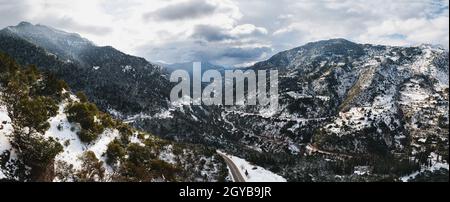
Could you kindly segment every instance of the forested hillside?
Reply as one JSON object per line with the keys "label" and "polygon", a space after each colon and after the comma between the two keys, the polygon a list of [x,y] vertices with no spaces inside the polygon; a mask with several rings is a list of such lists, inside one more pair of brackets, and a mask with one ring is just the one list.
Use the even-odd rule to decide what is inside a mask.
{"label": "forested hillside", "polygon": [[67,84],[50,73],[42,73],[33,65],[23,67],[19,65],[5,54],[0,54],[0,180],[25,181],[225,181],[228,174],[225,164],[213,149],[202,146],[174,143],[158,138],[151,134],[139,131],[118,120],[113,119],[109,114],[102,112],[81,92],[73,94]]}

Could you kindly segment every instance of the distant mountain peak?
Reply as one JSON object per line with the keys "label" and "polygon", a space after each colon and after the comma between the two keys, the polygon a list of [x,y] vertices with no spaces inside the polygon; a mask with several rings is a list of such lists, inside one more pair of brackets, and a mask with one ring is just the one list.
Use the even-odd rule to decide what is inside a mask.
{"label": "distant mountain peak", "polygon": [[302,46],[298,47],[299,48],[324,48],[328,49],[333,46],[336,47],[340,47],[345,48],[358,46],[361,45],[346,39],[340,38],[336,38],[334,39],[322,40],[308,43]]}
{"label": "distant mountain peak", "polygon": [[328,44],[332,43],[336,44],[340,43],[343,44],[348,43],[355,44],[355,43],[351,41],[344,38],[333,38],[331,39],[321,40],[313,42],[309,42],[312,44],[324,44],[328,43]]}
{"label": "distant mountain peak", "polygon": [[304,63],[308,63],[316,58],[319,59],[325,57],[335,57],[342,56],[354,58],[357,58],[365,54],[364,45],[352,42],[346,39],[340,38],[336,38],[334,39],[322,40],[308,43],[304,45],[288,50],[276,54],[266,61],[259,62],[254,65],[254,67],[259,68],[271,68],[284,69],[288,67],[293,68],[297,68],[300,64]]}
{"label": "distant mountain peak", "polygon": [[29,22],[23,21],[17,25],[8,27],[0,31],[2,33],[20,38],[25,40],[38,46],[45,48],[47,51],[52,53],[67,60],[77,60],[78,54],[88,48],[96,46],[95,44],[87,39],[82,37],[76,33],[71,33],[57,29],[47,26],[38,24],[34,25]]}
{"label": "distant mountain peak", "polygon": [[192,71],[192,67],[194,62],[200,62],[202,66],[202,71],[211,70],[221,70],[226,68],[222,66],[212,63],[208,61],[191,61],[193,62],[176,63],[170,64],[166,64],[160,63],[160,65],[164,67],[167,71],[171,72],[177,70],[186,70],[186,71],[190,72]]}
{"label": "distant mountain peak", "polygon": [[57,34],[61,36],[78,38],[81,40],[91,43],[88,39],[84,38],[79,34],[65,31],[49,26],[40,24],[36,24],[34,25],[28,22],[23,21],[16,26],[12,26],[11,28],[15,28],[18,31],[25,32],[36,31],[40,33],[44,32]]}
{"label": "distant mountain peak", "polygon": [[19,23],[16,27],[31,26],[33,26],[33,24],[30,24],[32,23],[25,21],[23,21]]}

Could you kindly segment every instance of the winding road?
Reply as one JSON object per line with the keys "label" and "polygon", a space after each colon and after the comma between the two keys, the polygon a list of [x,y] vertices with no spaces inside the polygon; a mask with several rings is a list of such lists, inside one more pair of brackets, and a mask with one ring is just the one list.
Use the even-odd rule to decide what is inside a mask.
{"label": "winding road", "polygon": [[[226,154],[221,152],[222,151],[217,151],[218,154],[224,159],[226,164],[230,171],[234,182],[246,182],[244,175],[238,167]],[[344,154],[331,152],[322,150],[318,148],[311,144],[308,144],[306,147],[307,151],[311,153],[317,153],[327,155],[334,156],[341,159],[348,159],[354,157],[349,155]]]}
{"label": "winding road", "polygon": [[245,182],[245,179],[239,169],[229,157],[224,154],[220,152],[217,152],[225,161],[228,167],[229,168],[233,178],[234,183],[235,182]]}

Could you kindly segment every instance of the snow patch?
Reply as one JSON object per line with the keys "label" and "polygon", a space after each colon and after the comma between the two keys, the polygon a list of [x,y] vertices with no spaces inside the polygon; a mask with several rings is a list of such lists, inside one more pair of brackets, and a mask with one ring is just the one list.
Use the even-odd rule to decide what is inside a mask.
{"label": "snow patch", "polygon": [[176,164],[176,157],[173,153],[173,145],[166,145],[162,150],[159,155],[159,159],[160,159],[168,163],[172,164]]}
{"label": "snow patch", "polygon": [[[63,103],[59,105],[58,115],[49,119],[50,127],[46,132],[44,136],[47,138],[52,137],[57,141],[63,146],[64,150],[55,157],[55,162],[60,161],[65,162],[70,165],[73,165],[73,168],[78,170],[82,168],[82,162],[80,159],[84,152],[88,151],[92,151],[100,161],[106,162],[106,156],[104,155],[107,149],[107,145],[117,137],[119,136],[119,130],[106,129],[99,137],[96,141],[90,144],[86,144],[81,141],[76,133],[80,130],[78,126],[69,122],[67,116],[64,112],[64,110],[68,103]],[[106,174],[109,174],[110,168],[104,163]]]}
{"label": "snow patch", "polygon": [[[216,151],[220,154],[226,155],[238,168],[241,174],[245,179],[246,182],[286,182],[286,179],[274,173],[259,166],[252,165],[252,164],[241,158],[223,153],[224,152]],[[247,171],[248,175],[245,175]]]}
{"label": "snow patch", "polygon": [[137,133],[134,134],[134,135],[130,137],[130,143],[138,144],[140,146],[145,147],[145,144],[143,143],[142,142],[139,138]]}
{"label": "snow patch", "polygon": [[432,152],[429,157],[431,160],[431,166],[423,166],[420,171],[418,171],[409,175],[401,177],[400,180],[403,182],[407,182],[412,179],[416,178],[419,174],[425,171],[429,171],[433,172],[438,170],[443,169],[449,170],[449,166],[448,162],[442,162],[438,161],[438,156],[437,154]]}
{"label": "snow patch", "polygon": [[8,136],[13,133],[13,128],[11,124],[11,120],[9,116],[8,115],[7,107],[2,105],[0,105],[0,153],[1,155],[4,151],[11,150],[12,146],[11,147],[10,141]]}
{"label": "snow patch", "polygon": [[123,73],[128,72],[134,70],[132,66],[131,65],[127,65],[122,67],[122,72],[125,72]]}

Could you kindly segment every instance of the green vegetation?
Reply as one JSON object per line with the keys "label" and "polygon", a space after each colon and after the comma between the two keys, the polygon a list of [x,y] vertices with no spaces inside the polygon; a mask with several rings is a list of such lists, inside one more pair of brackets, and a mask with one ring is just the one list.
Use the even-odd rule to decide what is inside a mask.
{"label": "green vegetation", "polygon": [[25,98],[20,99],[15,105],[15,111],[16,123],[23,127],[29,127],[33,128],[39,132],[44,133],[50,126],[47,120],[51,117],[56,116],[58,107],[54,99],[49,97],[39,96],[33,99]]}
{"label": "green vegetation", "polygon": [[79,98],[80,102],[84,103],[88,102],[88,98],[84,92],[80,91],[76,93],[76,96]]}
{"label": "green vegetation", "polygon": [[123,124],[121,124],[117,126],[117,130],[119,131],[121,136],[120,137],[120,141],[121,141],[123,145],[125,145],[129,144],[129,140],[132,135],[133,135],[133,131],[131,127],[129,125]]}
{"label": "green vegetation", "polygon": [[[54,98],[58,101],[61,101],[62,98],[66,98],[68,97],[68,93],[64,93],[64,90],[67,91],[70,89],[67,83],[62,80],[56,78],[56,76],[52,74],[44,74],[43,76],[44,78],[42,86],[34,91],[33,93],[36,95],[47,96]],[[32,66],[35,70],[36,71],[37,71],[36,67]]]}
{"label": "green vegetation", "polygon": [[151,181],[158,178],[164,176],[165,180],[172,181],[176,181],[176,174],[180,172],[178,168],[168,163],[157,158],[157,154],[153,151],[151,147],[146,146],[142,146],[136,143],[132,143],[128,145],[126,152],[127,152],[128,158],[122,161],[119,171],[120,175],[116,177],[118,181]]}
{"label": "green vegetation", "polygon": [[7,84],[10,80],[11,77],[16,74],[20,67],[17,63],[5,54],[4,54],[0,52],[0,81],[2,85],[3,85]]}
{"label": "green vegetation", "polygon": [[66,109],[66,111],[69,122],[75,123],[79,123],[82,129],[77,133],[81,141],[89,143],[96,139],[105,129],[101,123],[98,119],[99,111],[95,105],[90,103],[71,103]]}
{"label": "green vegetation", "polygon": [[97,139],[99,135],[103,133],[106,128],[110,128],[116,125],[116,122],[108,115],[99,111],[95,104],[87,102],[87,98],[83,97],[84,94],[78,94],[82,97],[79,98],[85,102],[75,102],[70,104],[66,107],[66,111],[68,118],[69,122],[76,123],[80,124],[81,129],[78,133],[80,140],[84,142],[89,143]]}
{"label": "green vegetation", "polygon": [[[0,53],[0,87],[4,88],[3,99],[9,110],[9,116],[13,117],[12,122],[14,129],[12,145],[19,151],[18,156],[20,162],[24,164],[17,175],[22,176],[27,176],[33,180],[39,180],[46,179],[48,173],[49,165],[53,163],[55,155],[63,151],[63,147],[58,142],[51,138],[45,138],[43,135],[49,127],[48,119],[57,114],[58,107],[56,103],[61,100],[63,95],[62,91],[66,86],[64,82],[56,79],[50,75],[42,75],[35,66],[31,66],[24,68],[20,67],[16,62],[4,54]],[[27,172],[27,167],[31,168],[30,172]]]}
{"label": "green vegetation", "polygon": [[59,153],[63,151],[63,146],[51,138],[47,139],[39,134],[30,134],[23,132],[16,132],[14,135],[14,143],[13,145],[21,151],[19,155],[25,164],[33,168],[40,169],[44,169],[48,164],[52,163],[55,156]]}
{"label": "green vegetation", "polygon": [[[140,132],[102,112],[94,104],[90,103],[86,95],[82,92],[77,93],[80,102],[70,99],[69,88],[65,82],[57,79],[53,74],[40,73],[35,66],[22,67],[7,56],[0,53],[0,81],[1,99],[7,107],[9,115],[11,118],[14,132],[11,136],[11,144],[17,152],[17,160],[11,161],[8,151],[0,155],[0,167],[4,170],[13,163],[13,170],[8,170],[8,176],[12,176],[21,181],[52,181],[56,176],[58,180],[87,182],[96,181],[181,181],[217,180],[223,181],[228,174],[225,164],[213,149],[196,145],[174,144],[146,133]],[[70,131],[75,132],[84,143],[90,143],[94,141],[107,129],[117,130],[120,135],[113,141],[108,144],[105,155],[107,164],[111,166],[114,172],[113,176],[106,176],[104,164],[93,152],[87,151],[80,158],[82,164],[79,169],[64,161],[55,161],[55,157],[63,151],[63,145],[67,147],[72,143],[68,140],[60,144],[57,140],[44,136],[50,127],[49,119],[57,115],[61,105],[61,101],[70,101],[64,110],[70,123],[75,123],[70,127]],[[62,122],[55,127],[59,131],[67,130]],[[169,164],[162,156],[162,152],[171,159]],[[207,175],[203,172],[211,172]],[[220,172],[214,171],[218,168]]]}
{"label": "green vegetation", "polygon": [[106,153],[107,159],[107,164],[112,165],[116,164],[119,160],[123,159],[123,158],[126,154],[126,150],[120,143],[116,138],[115,140],[108,144],[108,145]]}

